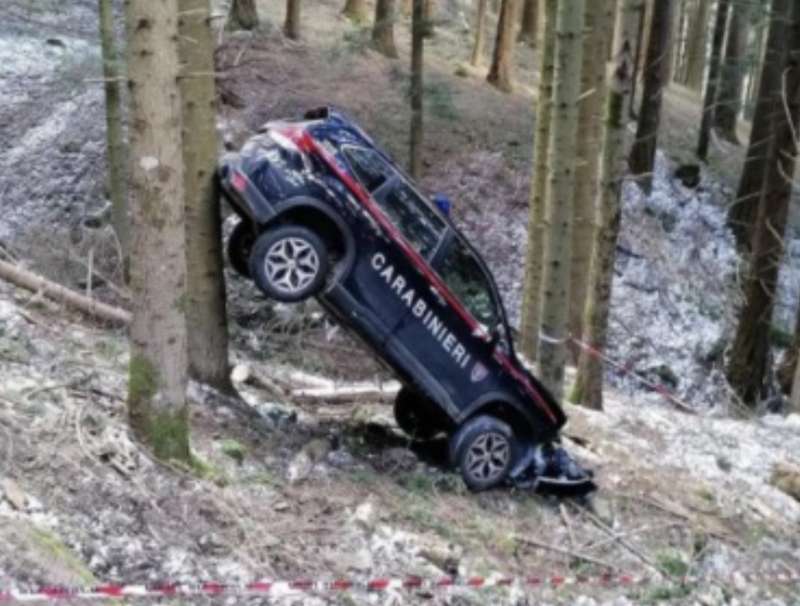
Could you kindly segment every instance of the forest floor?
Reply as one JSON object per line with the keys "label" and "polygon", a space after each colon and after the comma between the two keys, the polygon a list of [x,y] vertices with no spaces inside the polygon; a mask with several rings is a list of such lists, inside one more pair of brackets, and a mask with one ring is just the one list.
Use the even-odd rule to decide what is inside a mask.
{"label": "forest floor", "polygon": [[[194,385],[191,391],[194,469],[176,469],[155,463],[127,436],[125,418],[127,345],[124,334],[88,323],[28,294],[0,283],[0,545],[0,586],[211,579],[230,582],[260,578],[480,575],[596,574],[607,570],[648,576],[648,582],[632,587],[574,587],[480,591],[400,592],[385,600],[375,595],[288,597],[275,603],[584,604],[792,604],[795,587],[774,583],[772,575],[799,567],[800,490],[794,476],[800,444],[798,416],[736,420],[729,413],[738,411],[720,380],[720,357],[732,324],[739,262],[724,226],[724,207],[731,198],[745,148],[716,142],[700,187],[689,191],[672,178],[674,163],[685,162],[699,118],[698,98],[679,86],[668,91],[654,196],[645,199],[633,184],[626,184],[610,354],[643,375],[663,381],[702,414],[683,414],[630,379],[610,373],[604,414],[568,407],[567,446],[598,473],[601,488],[590,504],[554,501],[517,490],[471,495],[442,463],[441,446],[409,444],[393,425],[390,406],[380,402],[316,405],[265,389],[259,378],[383,382],[390,378],[361,348],[322,319],[317,307],[272,306],[242,280],[229,274],[231,326],[241,392],[250,406],[237,406]],[[0,237],[27,266],[75,288],[84,288],[88,250],[105,278],[118,276],[114,243],[105,231],[90,233],[77,227],[80,217],[103,206],[102,90],[91,80],[99,75],[92,1],[79,0],[62,15],[45,8],[32,15],[22,0],[7,0],[8,18],[0,21],[0,140],[11,142],[0,151]],[[523,258],[534,119],[535,51],[518,45],[517,93],[499,94],[463,65],[471,39],[461,2],[448,2],[454,8],[427,45],[425,189],[447,193],[455,202],[454,217],[487,256],[514,318],[519,298]],[[389,61],[368,48],[369,32],[339,17],[339,0],[305,3],[303,42],[288,42],[279,32],[284,2],[261,0],[258,8],[269,23],[257,34],[225,35],[218,56],[221,89],[220,130],[234,147],[263,122],[327,103],[343,106],[400,160],[408,145],[407,60]],[[790,257],[783,275],[784,325],[790,327],[800,279]],[[96,280],[94,295],[124,305],[124,296]],[[407,22],[396,28],[401,58],[408,56]]]}

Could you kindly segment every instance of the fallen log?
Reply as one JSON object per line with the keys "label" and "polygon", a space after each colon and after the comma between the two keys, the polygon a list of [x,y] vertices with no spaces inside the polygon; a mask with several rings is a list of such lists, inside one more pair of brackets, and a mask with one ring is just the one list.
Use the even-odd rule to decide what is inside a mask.
{"label": "fallen log", "polygon": [[0,279],[35,293],[40,293],[49,299],[66,305],[93,317],[115,324],[128,325],[131,321],[131,314],[126,310],[106,304],[89,297],[80,294],[70,289],[10,263],[0,260]]}
{"label": "fallen log", "polygon": [[353,385],[344,385],[336,387],[293,389],[290,394],[293,399],[299,402],[312,403],[344,404],[362,402],[389,403],[393,402],[399,390],[399,385],[395,382],[389,382],[382,386],[373,384]]}

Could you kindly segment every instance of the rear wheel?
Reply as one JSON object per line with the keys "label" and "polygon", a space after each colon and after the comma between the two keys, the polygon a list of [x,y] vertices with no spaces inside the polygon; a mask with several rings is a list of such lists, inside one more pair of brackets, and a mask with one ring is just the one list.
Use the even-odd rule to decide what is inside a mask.
{"label": "rear wheel", "polygon": [[428,440],[434,437],[444,429],[442,422],[434,404],[417,392],[406,387],[402,387],[396,397],[394,407],[394,416],[399,427],[410,437],[423,440]]}
{"label": "rear wheel", "polygon": [[518,458],[520,450],[519,442],[510,426],[492,415],[481,415],[466,421],[451,438],[450,451],[452,461],[459,469],[466,484],[471,490],[480,491],[496,487],[505,482],[513,465]]}
{"label": "rear wheel", "polygon": [[234,228],[228,240],[227,251],[229,261],[234,270],[241,275],[246,277],[250,277],[249,259],[256,237],[252,224],[242,219]]}
{"label": "rear wheel", "polygon": [[270,297],[278,301],[290,303],[302,301],[319,293],[324,286],[329,265],[328,253],[325,244],[319,236],[307,228],[299,226],[281,226],[267,231],[256,239],[249,261],[250,272],[258,287]]}

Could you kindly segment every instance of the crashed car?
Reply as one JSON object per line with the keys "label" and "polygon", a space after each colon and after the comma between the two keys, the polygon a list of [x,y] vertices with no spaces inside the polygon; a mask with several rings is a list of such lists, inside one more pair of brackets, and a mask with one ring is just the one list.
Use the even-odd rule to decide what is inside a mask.
{"label": "crashed car", "polygon": [[507,317],[496,284],[483,259],[449,218],[449,202],[441,196],[430,201],[380,147],[357,124],[338,111],[326,108],[308,112],[302,120],[269,122],[236,153],[225,154],[218,170],[222,195],[241,219],[228,239],[228,257],[233,268],[252,279],[265,295],[280,302],[299,302],[314,296],[343,325],[353,330],[397,374],[403,385],[395,400],[394,414],[399,427],[414,439],[429,439],[441,434],[448,436],[450,458],[471,490],[484,490],[506,483],[564,488],[580,493],[594,489],[591,476],[558,446],[559,432],[566,419],[562,408],[516,356]]}

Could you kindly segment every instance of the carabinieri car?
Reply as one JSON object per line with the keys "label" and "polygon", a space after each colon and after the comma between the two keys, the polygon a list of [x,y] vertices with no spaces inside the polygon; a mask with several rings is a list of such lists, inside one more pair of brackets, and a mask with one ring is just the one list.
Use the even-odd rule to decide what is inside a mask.
{"label": "carabinieri car", "polygon": [[585,492],[594,488],[591,477],[554,444],[566,419],[561,407],[516,356],[504,307],[492,276],[482,258],[448,217],[449,202],[429,200],[379,146],[357,125],[340,112],[326,108],[309,111],[302,120],[270,122],[238,152],[224,155],[218,172],[223,195],[241,219],[228,240],[228,255],[233,268],[254,281],[267,296],[281,302],[297,302],[314,296],[340,323],[352,329],[399,377],[403,385],[395,401],[395,417],[400,428],[415,438],[427,439],[443,432],[449,436],[451,459],[470,488],[481,491],[507,481],[564,484]]}

